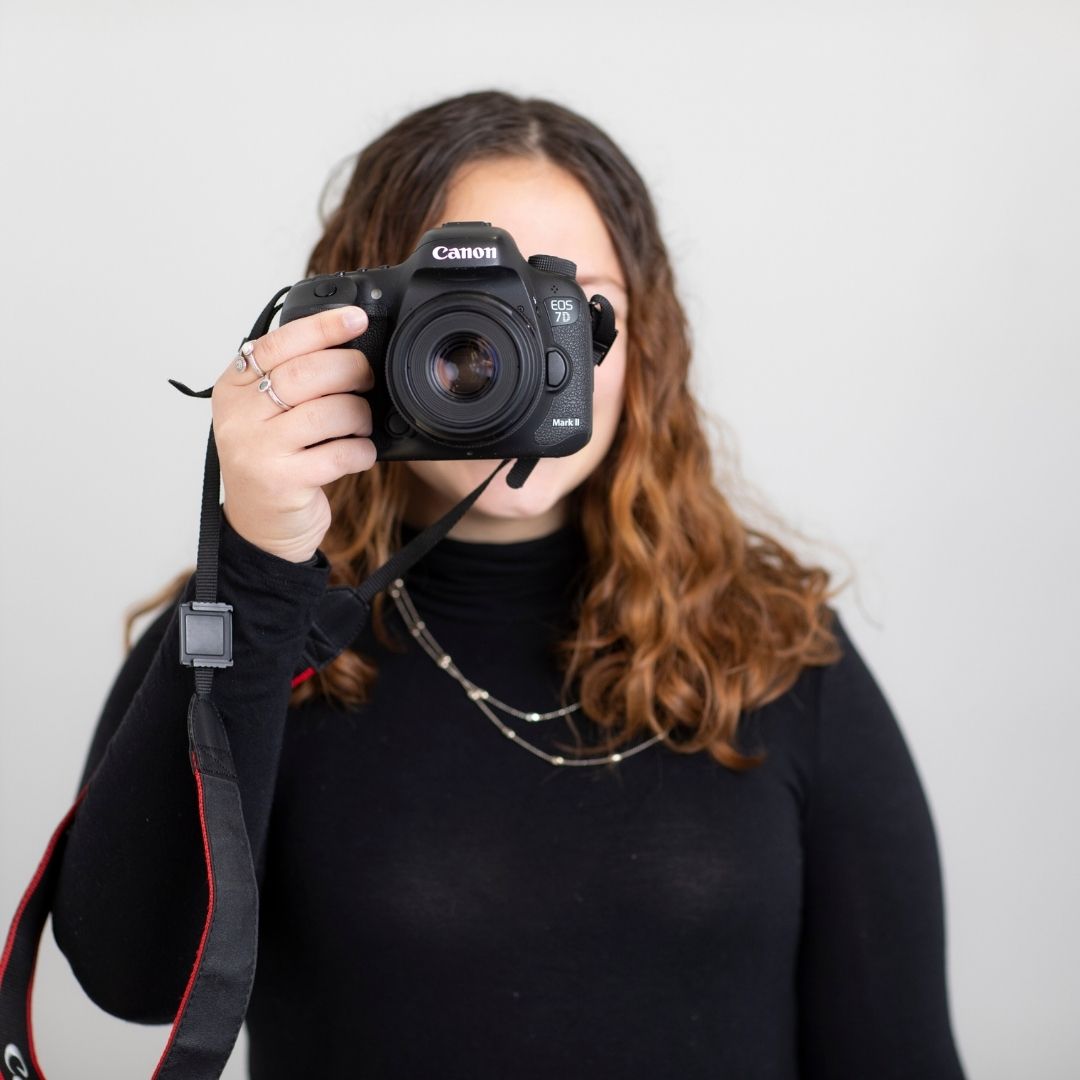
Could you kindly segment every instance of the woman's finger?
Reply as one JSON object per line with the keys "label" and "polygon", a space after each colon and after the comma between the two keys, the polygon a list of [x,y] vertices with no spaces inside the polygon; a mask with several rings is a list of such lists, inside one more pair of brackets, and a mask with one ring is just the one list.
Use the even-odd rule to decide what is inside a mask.
{"label": "woman's finger", "polygon": [[[358,306],[349,305],[338,308],[328,309],[287,323],[252,341],[254,359],[259,368],[268,373],[296,356],[342,345],[358,337],[366,330],[368,323],[366,312]],[[231,376],[226,376],[233,385],[246,385],[260,378],[250,367],[241,373],[230,364]]]}
{"label": "woman's finger", "polygon": [[352,393],[344,393],[323,396],[304,402],[286,411],[280,411],[278,416],[268,423],[266,433],[268,450],[272,453],[293,454],[305,447],[313,446],[328,439],[356,435],[370,436],[372,432],[372,417],[370,403],[364,398]]}

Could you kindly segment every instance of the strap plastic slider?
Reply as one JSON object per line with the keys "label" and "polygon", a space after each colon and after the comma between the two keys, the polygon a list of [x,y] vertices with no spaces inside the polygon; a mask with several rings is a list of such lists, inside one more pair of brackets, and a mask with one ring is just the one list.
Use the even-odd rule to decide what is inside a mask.
{"label": "strap plastic slider", "polygon": [[232,642],[232,606],[221,602],[204,602],[192,601],[180,604],[180,662],[187,666],[228,667],[233,665]]}

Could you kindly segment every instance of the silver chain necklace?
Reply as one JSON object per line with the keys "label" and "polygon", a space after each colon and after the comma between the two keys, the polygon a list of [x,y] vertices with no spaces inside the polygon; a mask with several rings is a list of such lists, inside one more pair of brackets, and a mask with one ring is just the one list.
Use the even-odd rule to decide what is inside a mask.
{"label": "silver chain necklace", "polygon": [[601,757],[568,759],[561,756],[549,754],[525,740],[491,711],[488,702],[528,723],[533,723],[566,715],[580,708],[580,702],[547,712],[524,712],[504,703],[463,675],[453,662],[451,656],[437,643],[416,611],[402,578],[394,580],[388,591],[409,630],[436,664],[454,678],[464,689],[468,697],[511,741],[555,766],[587,766],[617,763],[643,750],[666,737],[670,730],[653,736],[628,750],[614,753]]}

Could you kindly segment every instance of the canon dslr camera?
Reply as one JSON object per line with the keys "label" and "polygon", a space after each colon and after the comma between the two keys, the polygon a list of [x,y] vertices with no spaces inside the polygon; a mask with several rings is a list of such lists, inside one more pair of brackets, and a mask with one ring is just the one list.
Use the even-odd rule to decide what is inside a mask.
{"label": "canon dslr camera", "polygon": [[280,315],[280,324],[332,307],[357,304],[369,314],[368,330],[348,345],[363,350],[375,373],[374,388],[363,395],[371,402],[374,441],[379,460],[415,460],[566,456],[584,447],[591,437],[594,372],[616,336],[611,302],[598,294],[588,301],[576,281],[573,262],[549,255],[533,255],[525,262],[509,233],[486,222],[452,222],[427,231],[412,254],[402,263],[314,277],[298,282],[287,292]]}

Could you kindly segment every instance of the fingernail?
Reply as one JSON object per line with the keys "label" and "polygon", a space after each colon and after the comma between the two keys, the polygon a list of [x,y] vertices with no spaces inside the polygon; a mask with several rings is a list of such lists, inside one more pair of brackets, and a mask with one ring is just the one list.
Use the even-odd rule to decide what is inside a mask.
{"label": "fingernail", "polygon": [[349,306],[344,309],[343,320],[346,329],[353,331],[358,331],[366,327],[368,321],[366,312],[361,308],[357,306]]}

